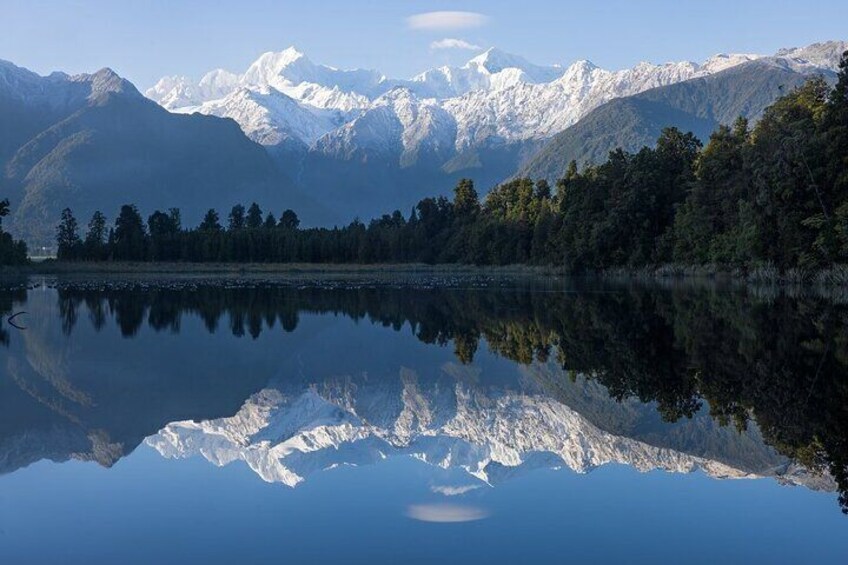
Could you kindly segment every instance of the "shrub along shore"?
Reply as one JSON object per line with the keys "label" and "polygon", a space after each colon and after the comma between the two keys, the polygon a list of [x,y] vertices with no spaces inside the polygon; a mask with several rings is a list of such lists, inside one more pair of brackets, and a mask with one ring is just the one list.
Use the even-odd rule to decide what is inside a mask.
{"label": "shrub along shore", "polygon": [[784,274],[773,266],[767,265],[748,271],[743,269],[727,270],[714,265],[698,266],[665,265],[635,269],[621,268],[576,275],[560,267],[518,264],[498,266],[483,266],[462,264],[384,263],[358,264],[270,263],[197,263],[175,262],[70,262],[50,259],[25,265],[0,267],[0,276],[148,275],[189,276],[219,275],[224,277],[255,276],[267,276],[273,279],[304,278],[352,280],[363,277],[391,278],[395,276],[407,279],[419,276],[431,281],[435,277],[469,277],[559,279],[593,281],[661,283],[690,282],[740,284],[759,286],[797,286],[827,288],[848,286],[848,265],[840,265],[816,271],[793,270]]}

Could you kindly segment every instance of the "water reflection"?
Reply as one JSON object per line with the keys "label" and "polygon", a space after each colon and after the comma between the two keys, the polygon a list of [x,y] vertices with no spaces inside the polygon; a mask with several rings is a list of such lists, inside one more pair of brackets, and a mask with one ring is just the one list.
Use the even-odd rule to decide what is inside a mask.
{"label": "water reflection", "polygon": [[642,470],[691,471],[697,469],[720,478],[770,477],[816,489],[840,491],[844,509],[848,487],[848,372],[847,306],[836,299],[716,288],[574,287],[558,293],[520,285],[492,288],[402,288],[332,284],[300,286],[253,282],[220,284],[173,280],[170,284],[60,284],[57,289],[0,291],[0,314],[26,306],[28,330],[14,333],[5,325],[0,330],[0,472],[8,472],[39,460],[91,459],[109,467],[144,441],[166,457],[201,456],[219,466],[241,460],[266,481],[296,486],[316,472],[338,466],[372,464],[395,456],[412,456],[441,467],[461,470],[468,480],[433,491],[460,496],[540,467],[567,467],[581,473],[614,461]]}
{"label": "water reflection", "polygon": [[466,522],[475,521],[487,518],[490,513],[485,509],[476,507],[452,504],[420,504],[418,505],[411,505],[407,510],[407,516],[416,520],[427,522],[445,523]]}

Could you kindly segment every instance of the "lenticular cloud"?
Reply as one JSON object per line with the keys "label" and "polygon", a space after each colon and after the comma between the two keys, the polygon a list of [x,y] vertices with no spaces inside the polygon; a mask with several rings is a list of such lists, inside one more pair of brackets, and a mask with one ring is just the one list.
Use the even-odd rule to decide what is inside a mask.
{"label": "lenticular cloud", "polygon": [[483,26],[488,20],[487,16],[483,14],[475,12],[457,11],[438,11],[418,14],[411,16],[407,18],[407,24],[411,29],[428,30],[453,30],[475,28]]}

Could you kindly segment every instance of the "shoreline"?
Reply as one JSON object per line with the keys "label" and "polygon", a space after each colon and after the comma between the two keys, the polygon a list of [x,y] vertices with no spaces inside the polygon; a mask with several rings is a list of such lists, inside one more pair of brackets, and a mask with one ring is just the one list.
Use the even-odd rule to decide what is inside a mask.
{"label": "shoreline", "polygon": [[27,265],[0,267],[0,277],[59,276],[135,275],[196,276],[273,276],[297,278],[308,276],[333,277],[350,277],[408,275],[438,276],[542,277],[618,283],[644,283],[667,284],[691,282],[705,282],[746,286],[817,287],[848,288],[848,265],[836,265],[827,269],[811,270],[791,269],[782,273],[775,267],[768,264],[745,268],[726,268],[713,265],[699,266],[665,265],[636,268],[616,268],[587,273],[570,273],[562,267],[517,264],[507,265],[428,264],[420,263],[374,263],[370,264],[332,263],[229,263],[137,262],[63,262],[48,260]]}
{"label": "shoreline", "polygon": [[169,275],[196,274],[222,275],[265,274],[297,275],[320,274],[459,274],[548,275],[566,276],[565,270],[552,267],[523,265],[483,266],[452,264],[401,263],[391,264],[330,264],[308,263],[191,263],[169,262],[159,263],[137,262],[109,262],[97,263],[48,261],[22,266],[0,267],[0,275],[35,275],[146,274],[165,274]]}

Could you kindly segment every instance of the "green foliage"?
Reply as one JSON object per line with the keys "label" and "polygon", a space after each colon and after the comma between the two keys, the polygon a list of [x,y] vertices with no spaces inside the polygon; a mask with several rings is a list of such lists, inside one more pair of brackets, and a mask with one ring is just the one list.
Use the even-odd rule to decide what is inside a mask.
{"label": "green foliage", "polygon": [[479,199],[478,194],[474,187],[473,181],[469,179],[461,179],[454,190],[454,209],[457,217],[464,221],[472,221],[480,209]]}

